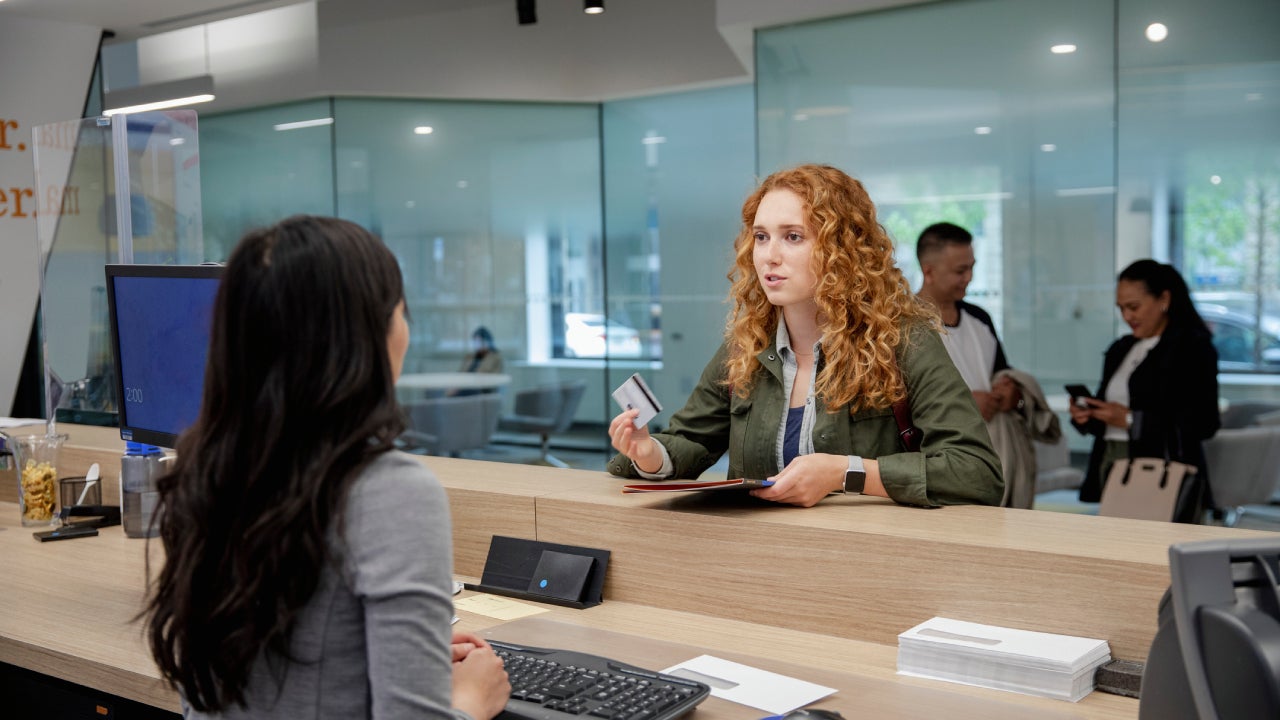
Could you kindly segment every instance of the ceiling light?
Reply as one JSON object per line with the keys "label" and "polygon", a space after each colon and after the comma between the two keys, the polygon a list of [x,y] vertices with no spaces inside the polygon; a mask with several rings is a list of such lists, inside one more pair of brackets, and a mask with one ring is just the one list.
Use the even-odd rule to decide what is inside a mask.
{"label": "ceiling light", "polygon": [[272,127],[277,131],[284,131],[314,127],[331,125],[335,122],[333,118],[329,117],[277,124]]}
{"label": "ceiling light", "polygon": [[[185,139],[180,137],[173,137],[175,138],[170,138],[169,143],[172,146],[179,146],[185,144]],[[4,0],[0,0],[1,3]]]}
{"label": "ceiling light", "polygon": [[427,135],[431,134],[435,131],[432,126],[419,126],[414,128],[414,133],[418,135]]}
{"label": "ceiling light", "polygon": [[1147,39],[1152,42],[1160,42],[1167,38],[1168,34],[1168,27],[1161,23],[1151,23],[1146,29],[1145,34]]}
{"label": "ceiling light", "polygon": [[1210,180],[1211,184],[1218,185],[1223,181],[1219,175],[1211,175]]}
{"label": "ceiling light", "polygon": [[1051,52],[1055,54],[1066,54],[1073,53],[1077,50],[1077,46],[1073,44],[1059,44],[1051,47]]}
{"label": "ceiling light", "polygon": [[605,10],[603,0],[584,0],[584,12],[587,14],[602,14]]}
{"label": "ceiling light", "polygon": [[988,126],[980,126],[974,128],[974,133],[978,135],[988,135],[992,133],[992,128]]}
{"label": "ceiling light", "polygon": [[1256,92],[1250,92],[1245,95],[1245,100],[1249,102],[1255,102],[1261,100],[1263,97],[1262,93]]}
{"label": "ceiling light", "polygon": [[212,74],[198,76],[167,82],[122,89],[104,93],[104,115],[110,116],[116,114],[135,113],[186,106],[211,101],[215,98]]}
{"label": "ceiling light", "polygon": [[1049,143],[1045,143],[1040,146],[1040,150],[1047,153],[1056,151],[1057,148],[1055,144]]}
{"label": "ceiling light", "polygon": [[519,25],[526,25],[537,23],[536,10],[536,0],[516,0],[517,15]]}

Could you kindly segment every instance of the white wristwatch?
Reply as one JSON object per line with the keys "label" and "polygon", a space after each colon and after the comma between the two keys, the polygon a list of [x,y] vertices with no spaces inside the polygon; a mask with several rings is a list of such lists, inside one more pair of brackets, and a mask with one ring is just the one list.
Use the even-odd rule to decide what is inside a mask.
{"label": "white wristwatch", "polygon": [[862,494],[865,487],[866,474],[863,460],[860,456],[850,455],[849,460],[848,468],[845,473],[842,492],[849,494]]}

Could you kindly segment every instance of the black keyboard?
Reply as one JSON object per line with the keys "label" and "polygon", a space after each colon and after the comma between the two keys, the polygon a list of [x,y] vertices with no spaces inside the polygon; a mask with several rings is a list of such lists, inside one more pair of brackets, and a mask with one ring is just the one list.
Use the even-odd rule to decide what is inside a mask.
{"label": "black keyboard", "polygon": [[512,694],[500,718],[521,718],[532,720],[670,720],[690,711],[711,693],[706,684],[651,671],[607,658],[573,651],[522,646],[490,640],[490,645],[503,660],[512,686]]}

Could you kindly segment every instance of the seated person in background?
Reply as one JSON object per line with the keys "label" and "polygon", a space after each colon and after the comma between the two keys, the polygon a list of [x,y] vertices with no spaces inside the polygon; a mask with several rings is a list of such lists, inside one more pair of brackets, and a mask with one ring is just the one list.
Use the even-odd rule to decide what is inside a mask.
{"label": "seated person in background", "polygon": [[186,718],[276,719],[409,717],[487,720],[503,710],[510,688],[502,662],[485,641],[469,633],[452,633],[452,563],[450,515],[445,492],[430,470],[392,447],[403,426],[394,388],[409,341],[398,262],[381,241],[355,224],[337,219],[298,216],[246,236],[231,254],[216,299],[202,405],[196,422],[179,440],[173,472],[160,480],[157,514],[165,561],[147,599],[146,636],[163,678],[181,692]]}
{"label": "seated person in background", "polygon": [[496,348],[492,334],[486,327],[482,326],[476,328],[471,337],[474,350],[464,358],[459,368],[460,372],[495,373],[502,373],[504,367],[502,355]]}
{"label": "seated person in background", "polygon": [[1037,381],[1030,374],[1010,369],[990,315],[982,308],[964,301],[975,263],[971,234],[963,228],[943,221],[927,227],[919,236],[916,251],[923,277],[919,295],[937,306],[944,327],[943,344],[970,390],[987,427],[1003,468],[1005,486],[1004,507],[1029,508],[1033,507],[1037,469],[1033,440],[1052,443],[1062,438],[1057,415],[1051,410]]}
{"label": "seated person in background", "polygon": [[[635,409],[614,417],[609,429],[613,446],[621,452],[607,466],[613,475],[654,479],[697,477],[728,451],[728,477],[773,478],[777,484],[752,493],[775,502],[812,506],[832,492],[848,491],[887,497],[906,505],[998,504],[1004,494],[1000,465],[968,390],[938,338],[936,312],[912,294],[894,260],[892,242],[876,220],[875,208],[860,182],[831,166],[806,165],[772,174],[745,201],[730,277],[732,309],[724,338],[684,407],[674,415],[666,431],[655,435],[634,426]],[[905,452],[891,405],[905,398],[924,439],[919,452]]]}
{"label": "seated person in background", "polygon": [[1080,500],[1099,503],[1110,467],[1115,461],[1130,457],[1165,457],[1196,466],[1198,472],[1190,477],[1191,489],[1183,488],[1174,518],[1176,522],[1200,523],[1205,509],[1213,506],[1203,445],[1221,426],[1218,403],[1217,353],[1212,343],[1212,335],[1193,304],[1186,283],[1174,267],[1145,258],[1125,267],[1116,280],[1116,304],[1132,332],[1116,340],[1105,352],[1101,383],[1096,398],[1084,398],[1084,407],[1072,403],[1069,410],[1073,424],[1081,433],[1095,436]]}

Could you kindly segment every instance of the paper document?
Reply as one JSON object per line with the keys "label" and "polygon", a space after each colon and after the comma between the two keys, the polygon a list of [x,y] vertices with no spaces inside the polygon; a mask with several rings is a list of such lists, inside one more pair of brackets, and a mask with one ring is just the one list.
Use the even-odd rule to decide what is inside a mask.
{"label": "paper document", "polygon": [[0,417],[0,429],[4,429],[34,425],[45,424],[47,420],[35,418],[22,418]]}
{"label": "paper document", "polygon": [[1104,640],[1022,630],[935,617],[899,635],[898,673],[1077,702],[1093,690],[1095,669],[1110,660],[1108,643]]}
{"label": "paper document", "polygon": [[454,600],[454,606],[456,610],[464,610],[500,620],[512,620],[549,611],[548,609],[511,600],[502,597],[482,594],[478,594]]}
{"label": "paper document", "polygon": [[836,692],[834,689],[708,655],[702,655],[661,671],[678,677],[700,681],[709,685],[713,696],[759,709],[774,714],[782,714],[811,703]]}

